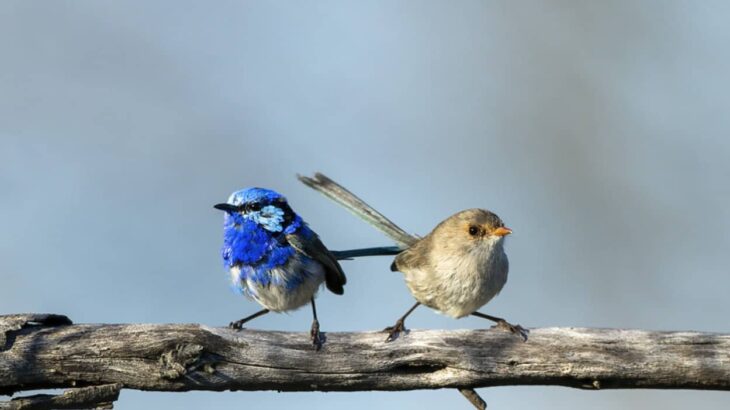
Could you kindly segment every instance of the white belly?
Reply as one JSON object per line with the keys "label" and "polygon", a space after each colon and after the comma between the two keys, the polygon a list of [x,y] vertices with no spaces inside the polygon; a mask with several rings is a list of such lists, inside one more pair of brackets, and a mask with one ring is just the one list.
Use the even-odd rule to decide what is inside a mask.
{"label": "white belly", "polygon": [[[241,279],[240,268],[236,267],[231,268],[230,273],[235,286],[242,288],[245,294],[256,301],[265,308],[275,312],[280,312],[293,310],[303,306],[312,300],[325,278],[323,267],[317,262],[304,263],[293,256],[286,265],[275,268],[270,271],[271,281],[268,285],[262,285],[251,279]],[[296,287],[286,286],[293,275],[302,275],[303,279]]]}
{"label": "white belly", "polygon": [[465,257],[457,258],[449,257],[434,261],[433,265],[420,269],[404,272],[406,282],[411,292],[418,301],[446,315],[457,318],[466,316],[474,312],[487,303],[500,292],[507,280],[508,266],[507,256],[500,247],[495,248],[475,249],[475,253]]}

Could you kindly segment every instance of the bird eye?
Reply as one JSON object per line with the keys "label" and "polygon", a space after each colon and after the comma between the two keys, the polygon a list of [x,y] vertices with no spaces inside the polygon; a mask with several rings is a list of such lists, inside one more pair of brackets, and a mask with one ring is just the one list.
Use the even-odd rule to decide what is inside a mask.
{"label": "bird eye", "polygon": [[468,231],[471,236],[477,236],[477,235],[479,232],[479,228],[475,226],[470,226]]}
{"label": "bird eye", "polygon": [[256,202],[252,202],[254,203],[247,203],[245,206],[245,210],[246,212],[259,211],[261,208],[261,204]]}

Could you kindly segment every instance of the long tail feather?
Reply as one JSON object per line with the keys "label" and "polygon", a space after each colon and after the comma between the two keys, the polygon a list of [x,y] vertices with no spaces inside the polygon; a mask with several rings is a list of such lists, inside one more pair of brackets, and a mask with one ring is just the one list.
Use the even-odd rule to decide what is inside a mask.
{"label": "long tail feather", "polygon": [[[417,237],[409,234],[376,210],[346,189],[321,173],[315,173],[313,178],[297,175],[298,179],[306,185],[326,196],[381,231],[401,246],[393,247],[384,247],[337,251],[331,251],[337,259],[344,259],[361,256],[388,255],[397,254],[417,241]],[[460,387],[459,391],[478,409],[486,409],[486,402],[472,389]]]}
{"label": "long tail feather", "polygon": [[404,248],[407,248],[418,240],[418,238],[408,233],[373,208],[358,197],[331,179],[320,173],[315,173],[313,178],[297,175],[298,179],[307,186],[321,193],[330,199],[339,204],[355,215],[359,217],[382,232]]}
{"label": "long tail feather", "polygon": [[329,251],[334,255],[336,259],[341,260],[351,259],[353,258],[369,256],[378,256],[397,255],[405,249],[398,246],[391,246],[389,247],[377,247],[357,249],[338,251]]}

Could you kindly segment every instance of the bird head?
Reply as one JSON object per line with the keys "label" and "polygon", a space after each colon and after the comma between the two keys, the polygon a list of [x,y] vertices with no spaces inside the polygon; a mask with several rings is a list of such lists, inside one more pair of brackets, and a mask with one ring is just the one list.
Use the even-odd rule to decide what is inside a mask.
{"label": "bird head", "polygon": [[226,212],[226,220],[239,226],[248,221],[253,222],[270,232],[277,233],[286,231],[294,224],[299,225],[298,218],[288,204],[286,198],[280,194],[272,190],[254,187],[240,190],[232,193],[226,203],[215,204],[215,208]]}
{"label": "bird head", "polygon": [[512,230],[506,227],[500,218],[495,214],[489,211],[481,209],[468,209],[457,213],[448,218],[435,228],[432,234],[440,236],[447,236],[453,244],[470,247],[483,245],[490,247],[503,242],[504,237],[512,233]]}
{"label": "bird head", "polygon": [[463,223],[463,229],[466,235],[473,240],[500,240],[512,233],[512,230],[506,227],[500,218],[492,212],[481,209],[472,209],[461,212]]}

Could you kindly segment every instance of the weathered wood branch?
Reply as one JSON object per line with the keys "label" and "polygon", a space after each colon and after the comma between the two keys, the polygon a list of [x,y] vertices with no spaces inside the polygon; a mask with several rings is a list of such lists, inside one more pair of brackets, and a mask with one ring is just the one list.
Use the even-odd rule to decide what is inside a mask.
{"label": "weathered wood branch", "polygon": [[512,385],[555,385],[589,389],[639,388],[730,390],[730,335],[692,332],[656,332],[637,330],[562,328],[531,329],[529,342],[499,329],[443,331],[412,331],[387,344],[381,332],[345,333],[326,333],[326,342],[321,351],[312,351],[308,334],[249,330],[240,331],[194,324],[90,324],[72,325],[57,314],[0,316],[0,394],[11,394],[22,390],[119,384],[125,388],[162,391],[223,390],[330,391],[401,390],[447,388],[469,388]]}
{"label": "weathered wood branch", "polygon": [[81,388],[70,389],[59,395],[41,394],[17,398],[4,402],[0,402],[0,409],[5,410],[35,410],[58,409],[113,409],[113,403],[118,399],[121,388],[121,384],[111,384],[107,385],[93,386]]}

